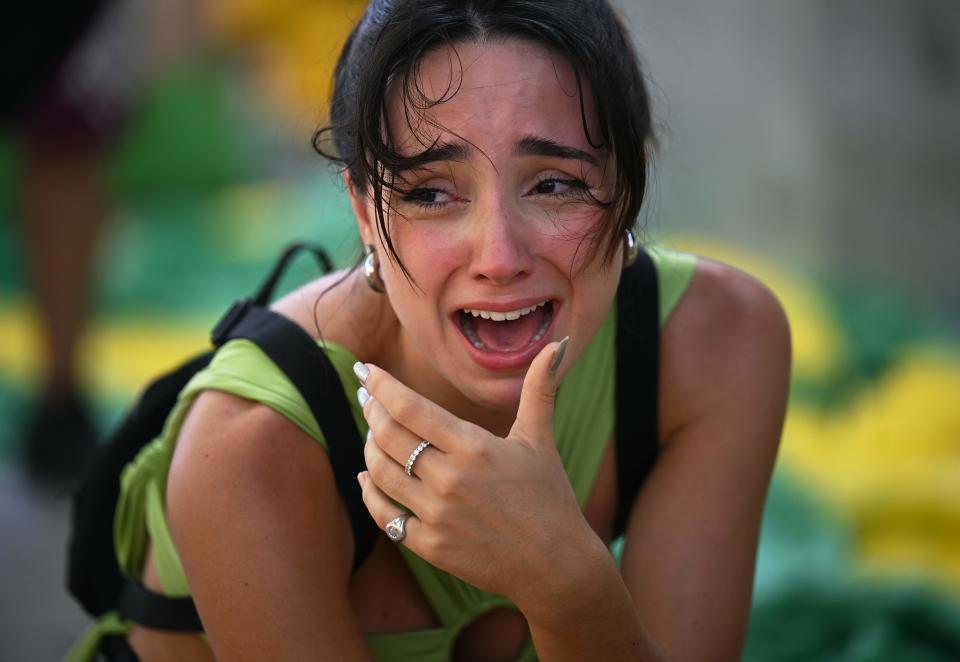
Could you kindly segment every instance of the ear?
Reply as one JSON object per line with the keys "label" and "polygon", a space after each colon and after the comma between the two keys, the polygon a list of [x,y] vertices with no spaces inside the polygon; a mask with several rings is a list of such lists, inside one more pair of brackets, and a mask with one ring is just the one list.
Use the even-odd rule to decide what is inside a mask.
{"label": "ear", "polygon": [[372,205],[368,196],[358,190],[351,179],[348,171],[344,171],[343,180],[348,193],[352,210],[356,219],[362,244],[374,244],[378,234]]}

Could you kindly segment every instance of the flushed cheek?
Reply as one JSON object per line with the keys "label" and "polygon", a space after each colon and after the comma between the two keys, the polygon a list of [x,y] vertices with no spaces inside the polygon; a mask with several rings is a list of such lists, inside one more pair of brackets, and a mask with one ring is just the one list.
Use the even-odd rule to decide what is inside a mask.
{"label": "flushed cheek", "polygon": [[593,259],[590,242],[581,235],[552,237],[547,241],[542,242],[540,254],[541,258],[550,263],[565,279],[577,284],[585,279],[592,279],[598,272],[603,265],[599,260]]}
{"label": "flushed cheek", "polygon": [[448,300],[446,288],[452,277],[465,261],[464,249],[460,243],[451,239],[448,234],[423,227],[408,228],[393,230],[392,237],[400,259],[412,278],[413,284],[409,282],[399,265],[394,260],[387,260],[382,269],[394,311],[403,326],[425,341],[447,332],[444,302]]}
{"label": "flushed cheek", "polygon": [[596,261],[591,262],[597,252],[593,250],[596,239],[596,235],[605,223],[609,222],[604,212],[580,202],[561,205],[554,209],[540,210],[535,214],[530,212],[529,221],[537,229],[532,235],[535,239],[538,252],[567,273],[579,273],[597,266]]}
{"label": "flushed cheek", "polygon": [[[436,292],[430,290],[439,282],[445,279],[464,263],[467,256],[462,240],[448,230],[444,230],[439,224],[422,224],[395,230],[392,234],[394,245],[401,261],[420,288],[435,297]],[[406,280],[398,264],[391,263],[391,278]]]}

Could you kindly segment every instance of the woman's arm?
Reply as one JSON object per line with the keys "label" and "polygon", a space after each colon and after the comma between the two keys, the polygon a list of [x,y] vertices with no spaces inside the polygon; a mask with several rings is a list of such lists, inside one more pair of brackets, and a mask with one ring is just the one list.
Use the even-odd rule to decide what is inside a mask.
{"label": "woman's arm", "polygon": [[641,490],[628,524],[622,571],[642,622],[673,660],[738,660],[741,654],[750,609],[755,557],[764,502],[781,432],[789,385],[790,343],[787,319],[775,298],[764,286],[746,275],[719,264],[701,261],[691,285],[664,331],[661,347],[660,417],[662,446],[659,461]]}
{"label": "woman's arm", "polygon": [[358,660],[372,659],[350,605],[348,589],[354,547],[346,512],[337,494],[332,469],[325,450],[286,418],[265,406],[221,392],[207,391],[199,396],[182,429],[168,479],[167,502],[171,529],[210,643],[218,660],[296,660],[307,659]]}

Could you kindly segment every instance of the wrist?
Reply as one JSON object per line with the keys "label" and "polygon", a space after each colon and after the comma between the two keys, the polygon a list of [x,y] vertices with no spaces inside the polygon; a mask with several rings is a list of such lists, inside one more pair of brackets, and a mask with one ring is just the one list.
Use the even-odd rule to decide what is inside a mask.
{"label": "wrist", "polygon": [[573,541],[553,557],[552,572],[537,575],[534,582],[530,582],[526,593],[514,601],[526,618],[539,659],[555,661],[579,661],[584,659],[661,661],[667,659],[642,625],[631,595],[609,550],[590,529],[590,536],[581,541]]}
{"label": "wrist", "polygon": [[618,568],[606,546],[584,520],[582,528],[566,532],[562,541],[549,547],[549,552],[531,575],[526,578],[512,599],[531,624],[538,623],[550,628],[562,628],[590,613],[594,603],[601,603],[620,592],[628,596]]}

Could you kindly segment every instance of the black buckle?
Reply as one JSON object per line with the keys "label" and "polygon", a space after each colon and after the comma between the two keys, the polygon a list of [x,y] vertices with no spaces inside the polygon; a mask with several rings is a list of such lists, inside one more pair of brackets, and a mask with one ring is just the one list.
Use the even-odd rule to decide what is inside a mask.
{"label": "black buckle", "polygon": [[214,346],[218,347],[228,340],[228,334],[247,313],[253,304],[251,298],[245,298],[235,302],[214,327],[211,333],[211,341]]}

